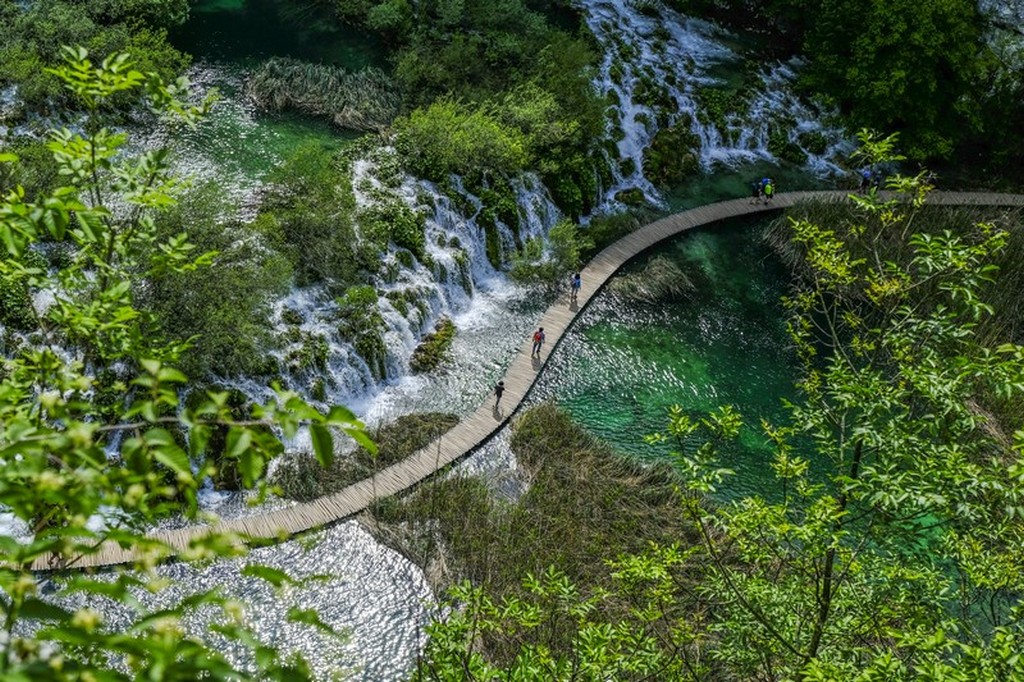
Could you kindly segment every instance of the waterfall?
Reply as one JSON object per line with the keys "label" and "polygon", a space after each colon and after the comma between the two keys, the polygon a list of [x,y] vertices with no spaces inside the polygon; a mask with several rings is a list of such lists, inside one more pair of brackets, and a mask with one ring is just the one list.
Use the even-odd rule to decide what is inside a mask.
{"label": "waterfall", "polygon": [[[610,103],[608,129],[618,157],[612,165],[613,183],[605,192],[603,210],[615,210],[615,194],[624,190],[640,190],[648,201],[661,205],[661,195],[644,172],[645,157],[658,131],[682,123],[698,143],[694,151],[699,169],[708,172],[721,167],[732,168],[751,161],[779,162],[779,147],[800,159],[807,170],[821,177],[842,172],[836,160],[850,148],[841,128],[823,123],[829,116],[795,97],[793,86],[800,62],[766,64],[744,75],[741,57],[726,44],[734,38],[712,23],[683,16],[657,2],[634,0],[577,0],[586,22],[604,50],[596,85]],[[740,110],[732,111],[700,102],[707,92]],[[740,90],[725,80],[722,72],[730,69],[745,82]]]}
{"label": "waterfall", "polygon": [[[344,403],[372,421],[393,418],[410,409],[396,407],[394,393],[419,393],[432,378],[409,377],[409,361],[420,340],[444,316],[454,319],[461,330],[462,323],[501,330],[508,315],[496,300],[515,300],[530,293],[514,285],[488,255],[486,229],[481,224],[485,201],[465,187],[460,177],[452,176],[445,187],[403,174],[395,187],[379,181],[381,157],[393,156],[395,150],[385,147],[353,162],[352,175],[357,233],[360,214],[386,201],[398,201],[424,218],[425,258],[418,259],[392,242],[381,256],[383,271],[368,282],[378,294],[376,310],[383,322],[382,337],[384,348],[383,373],[375,368],[338,329],[339,303],[326,284],[294,289],[274,304],[272,319],[277,337],[287,341],[281,348],[270,351],[284,369],[284,385],[324,404]],[[537,175],[527,173],[510,181],[510,192],[519,207],[517,225],[493,217],[493,227],[503,261],[525,239],[544,235],[561,216]],[[269,389],[253,379],[225,379],[223,383],[259,400],[269,398]],[[435,405],[435,409],[467,411],[473,407],[462,396]],[[479,360],[457,371],[479,372]],[[317,357],[311,362],[305,362],[312,353]],[[519,337],[511,336],[512,348]],[[303,446],[301,439],[292,446]]]}

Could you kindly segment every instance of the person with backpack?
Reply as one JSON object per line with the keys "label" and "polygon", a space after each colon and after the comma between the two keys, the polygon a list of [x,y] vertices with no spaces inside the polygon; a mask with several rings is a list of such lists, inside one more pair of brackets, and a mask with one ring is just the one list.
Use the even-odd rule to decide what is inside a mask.
{"label": "person with backpack", "polygon": [[751,183],[751,195],[750,204],[753,205],[760,202],[762,196],[761,185],[759,182],[755,181],[756,182]]}
{"label": "person with backpack", "polygon": [[775,191],[775,187],[773,182],[770,178],[764,187],[765,205],[768,205],[774,196]]}
{"label": "person with backpack", "polygon": [[531,353],[531,357],[535,356],[539,357],[541,349],[545,341],[544,327],[540,327],[533,335],[533,349]]}

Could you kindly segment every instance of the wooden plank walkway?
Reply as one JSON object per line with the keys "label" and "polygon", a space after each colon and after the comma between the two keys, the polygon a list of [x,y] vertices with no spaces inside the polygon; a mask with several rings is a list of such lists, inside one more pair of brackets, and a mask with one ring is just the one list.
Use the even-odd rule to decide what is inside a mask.
{"label": "wooden plank walkway", "polygon": [[[494,413],[490,397],[473,413],[420,451],[366,479],[333,494],[287,508],[219,522],[209,526],[196,526],[154,532],[149,536],[166,544],[175,555],[185,553],[192,543],[212,531],[236,533],[244,540],[278,540],[352,516],[366,509],[376,500],[394,495],[410,488],[478,448],[504,426],[520,406],[542,370],[546,361],[577,316],[618,269],[631,259],[660,242],[694,228],[733,218],[783,209],[805,200],[847,200],[849,191],[803,191],[777,194],[771,206],[751,205],[748,198],[725,201],[696,208],[662,218],[620,239],[595,256],[581,271],[582,287],[575,306],[571,306],[564,295],[544,313],[537,325],[544,327],[547,342],[540,359],[531,357],[532,338],[524,340],[504,377],[503,412]],[[943,205],[1024,206],[1024,195],[986,193],[932,192],[928,202]],[[82,557],[74,564],[75,568],[108,566],[133,562],[138,558],[134,552],[124,550],[112,542],[105,542],[96,553]],[[32,568],[43,571],[52,568],[46,556],[36,561]]]}

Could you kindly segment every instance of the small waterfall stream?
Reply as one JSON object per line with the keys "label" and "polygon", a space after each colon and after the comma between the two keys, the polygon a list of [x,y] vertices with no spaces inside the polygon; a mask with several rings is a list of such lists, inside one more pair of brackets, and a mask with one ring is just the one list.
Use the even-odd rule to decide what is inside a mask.
{"label": "small waterfall stream", "polygon": [[[612,165],[614,181],[604,196],[603,209],[615,210],[615,195],[624,190],[639,189],[647,200],[660,205],[662,196],[645,175],[644,158],[658,131],[682,123],[699,142],[694,150],[701,172],[711,172],[759,160],[776,163],[780,160],[769,148],[790,146],[791,153],[803,158],[806,170],[821,177],[843,173],[836,160],[851,148],[841,127],[826,125],[829,112],[820,111],[797,98],[792,88],[800,62],[765,64],[752,73],[743,74],[742,56],[728,46],[732,36],[707,21],[685,17],[653,0],[577,0],[587,24],[604,50],[596,85],[610,102],[608,136],[616,142],[617,162]],[[701,103],[701,94],[714,91],[743,110],[722,112],[712,117]],[[745,76],[741,93],[719,75],[726,68]]]}

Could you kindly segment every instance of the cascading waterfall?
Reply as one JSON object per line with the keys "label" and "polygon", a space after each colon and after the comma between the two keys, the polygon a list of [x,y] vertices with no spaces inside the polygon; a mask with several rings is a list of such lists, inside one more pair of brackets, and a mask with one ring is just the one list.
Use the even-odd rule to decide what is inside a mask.
{"label": "cascading waterfall", "polygon": [[[318,345],[324,359],[322,367],[288,372],[284,378],[288,387],[309,394],[311,382],[322,382],[312,396],[321,402],[346,404],[372,421],[396,417],[392,392],[408,378],[410,357],[424,334],[443,316],[478,324],[482,314],[500,327],[501,310],[492,304],[495,298],[515,298],[528,294],[511,283],[488,257],[485,231],[479,223],[483,201],[464,187],[459,177],[450,179],[448,194],[432,183],[404,175],[396,188],[388,188],[376,179],[374,162],[364,158],[355,162],[352,169],[357,215],[383,200],[397,199],[415,212],[424,214],[426,263],[409,257],[409,252],[391,243],[382,258],[384,274],[370,284],[382,295],[377,300],[377,310],[383,320],[384,371],[375,373],[370,364],[337,329],[338,304],[324,286],[296,289],[274,306],[278,335],[286,335],[290,327],[299,329],[294,342],[274,353],[285,368],[303,343]],[[510,253],[518,242],[543,235],[561,216],[537,177],[527,173],[510,183],[520,209],[517,227],[495,218],[494,225],[503,255]],[[267,397],[267,390],[253,381],[224,382],[252,396]],[[461,405],[456,411],[470,411],[475,405]]]}
{"label": "cascading waterfall", "polygon": [[612,164],[613,183],[604,196],[604,209],[614,208],[616,194],[626,190],[639,190],[647,200],[660,205],[662,197],[644,172],[645,156],[658,131],[683,122],[699,143],[694,150],[700,169],[706,172],[721,166],[731,168],[750,161],[779,161],[772,148],[784,148],[799,156],[808,170],[822,176],[843,172],[835,160],[849,148],[841,128],[822,123],[828,116],[796,98],[792,88],[799,62],[769,64],[756,73],[756,84],[746,86],[747,92],[728,96],[729,104],[745,105],[745,111],[711,113],[701,102],[701,94],[716,89],[721,96],[730,94],[725,81],[716,74],[716,67],[739,64],[741,58],[726,45],[727,33],[711,23],[683,16],[653,0],[577,0],[587,24],[604,49],[596,86],[610,101],[609,137],[615,141],[616,162]]}

